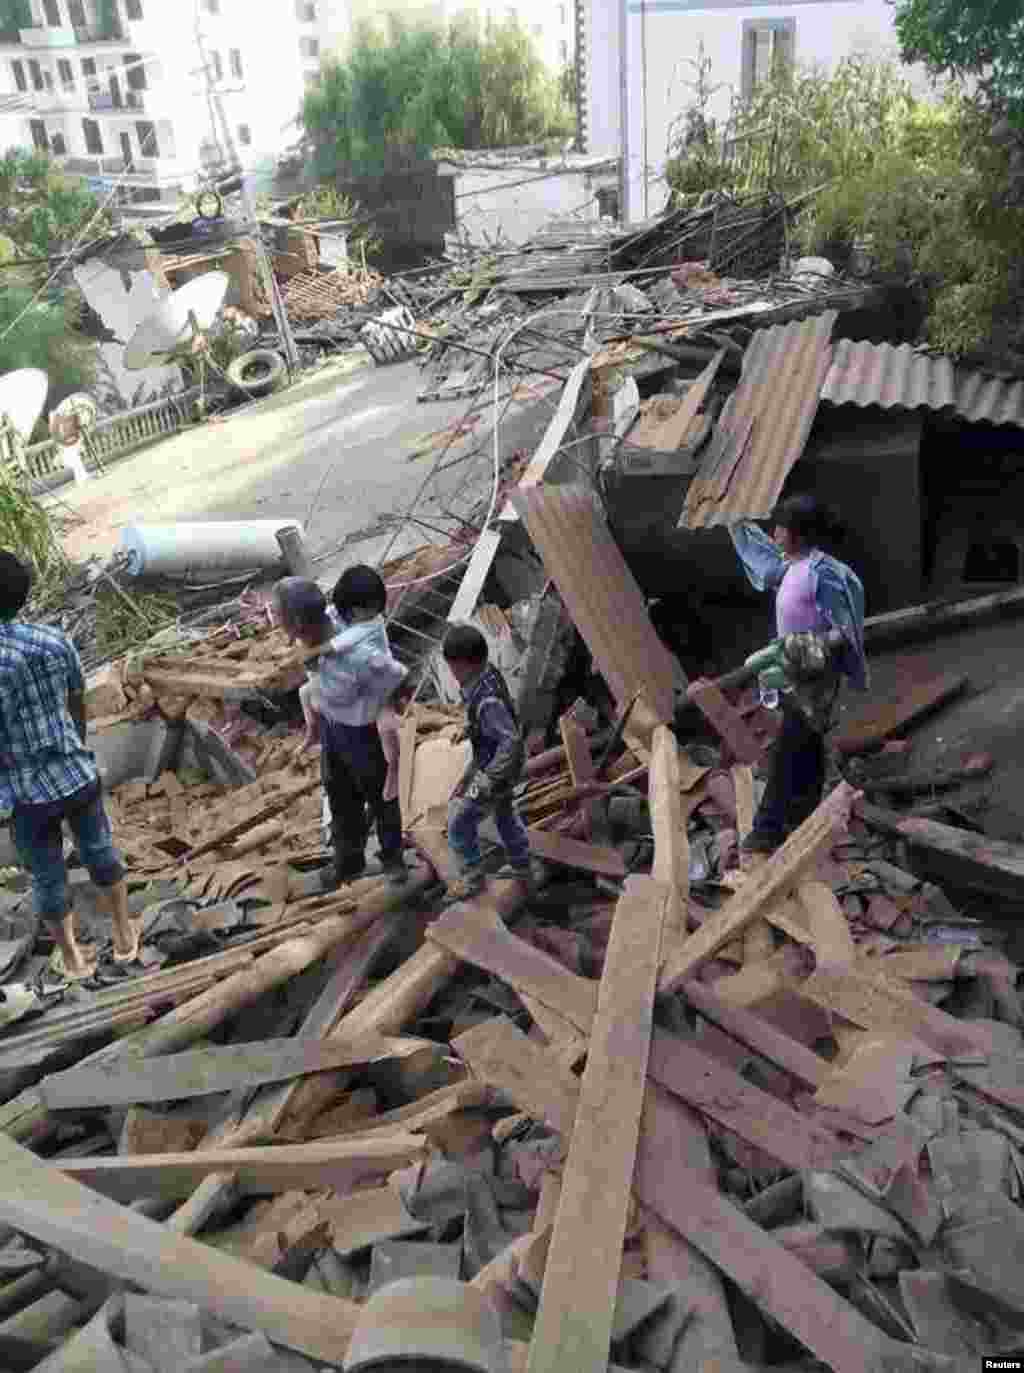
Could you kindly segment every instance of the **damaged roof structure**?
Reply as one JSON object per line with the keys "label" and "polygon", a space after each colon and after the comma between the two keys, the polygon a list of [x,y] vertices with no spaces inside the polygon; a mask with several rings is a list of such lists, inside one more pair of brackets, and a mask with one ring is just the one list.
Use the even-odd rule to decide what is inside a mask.
{"label": "damaged roof structure", "polygon": [[[432,388],[460,371],[480,439],[453,460],[450,432],[435,435],[425,481],[385,565],[391,635],[420,684],[401,721],[399,796],[414,867],[397,892],[378,874],[326,893],[317,760],[298,754],[300,660],[252,594],[199,638],[146,646],[91,679],[89,704],[149,960],[144,976],[109,987],[36,993],[28,937],[7,975],[2,1033],[0,1361],[11,1368],[167,1370],[369,1368],[376,1295],[398,1279],[456,1282],[467,1315],[486,1307],[500,1324],[500,1362],[453,1319],[447,1362],[476,1370],[757,1370],[940,1373],[1017,1351],[1024,1314],[1021,1016],[1012,922],[1024,891],[1024,850],[962,825],[940,800],[996,768],[978,755],[946,774],[911,770],[907,730],[965,693],[966,675],[949,668],[846,715],[837,741],[842,770],[822,804],[770,858],[739,853],[758,805],[759,767],[779,724],[750,685],[689,678],[685,647],[651,611],[655,596],[713,590],[724,523],[767,514],[788,482],[820,471],[856,492],[923,490],[930,448],[973,425],[1015,431],[1015,385],[946,372],[944,361],[842,334],[874,292],[791,269],[774,281],[731,279],[671,256],[687,222],[676,215],[622,251],[670,256],[659,280],[638,285],[608,245],[543,249],[536,264],[479,262],[411,293]],[[517,795],[543,879],[535,896],[496,876],[474,900],[444,907],[446,804],[470,749],[436,645],[452,619],[479,623],[521,704],[530,750]],[[1019,590],[966,605],[917,605],[915,593],[868,621],[869,646],[1024,600]],[[545,418],[527,451],[506,451],[502,405],[522,393]],[[407,1362],[439,1357],[412,1285],[400,1335]]]}

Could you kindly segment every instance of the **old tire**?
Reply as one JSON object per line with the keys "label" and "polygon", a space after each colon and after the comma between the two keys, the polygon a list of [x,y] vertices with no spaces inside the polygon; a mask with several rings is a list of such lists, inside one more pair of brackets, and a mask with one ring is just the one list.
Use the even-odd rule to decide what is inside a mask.
{"label": "old tire", "polygon": [[253,396],[267,395],[280,389],[287,382],[287,368],[284,360],[278,352],[272,349],[253,349],[235,359],[227,368],[227,376],[232,383]]}

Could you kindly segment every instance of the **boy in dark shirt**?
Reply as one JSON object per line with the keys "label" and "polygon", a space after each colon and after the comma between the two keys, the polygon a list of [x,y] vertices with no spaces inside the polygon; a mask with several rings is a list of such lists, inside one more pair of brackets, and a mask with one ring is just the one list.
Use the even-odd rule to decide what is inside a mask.
{"label": "boy in dark shirt", "polygon": [[467,731],[473,754],[465,774],[456,787],[449,806],[448,841],[462,869],[459,881],[448,888],[450,900],[467,900],[483,887],[484,875],[479,839],[480,824],[491,813],[510,863],[497,875],[515,877],[533,886],[528,835],[513,798],[513,790],[521,777],[525,760],[525,746],[513,701],[503,676],[488,660],[488,643],[479,630],[466,624],[451,627],[443,643],[443,656],[460,687],[467,714]]}

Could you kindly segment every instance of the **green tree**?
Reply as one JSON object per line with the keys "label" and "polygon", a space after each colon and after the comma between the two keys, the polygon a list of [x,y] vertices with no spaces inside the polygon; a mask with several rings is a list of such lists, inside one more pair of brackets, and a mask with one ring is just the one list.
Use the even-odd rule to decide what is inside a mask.
{"label": "green tree", "polygon": [[82,306],[76,291],[64,291],[55,299],[35,300],[32,286],[21,284],[0,289],[0,375],[21,368],[38,368],[47,372],[51,381],[50,398],[88,387],[95,379],[95,345],[78,332]]}
{"label": "green tree", "polygon": [[[44,258],[67,247],[95,216],[101,204],[78,179],[66,176],[46,153],[12,149],[0,156],[0,234],[13,242],[21,256]],[[101,214],[92,227],[92,236],[99,237],[109,226],[110,221]]]}
{"label": "green tree", "polygon": [[536,53],[529,35],[513,20],[490,28],[483,34],[474,18],[462,14],[446,27],[427,23],[412,23],[390,14],[383,26],[362,25],[344,61],[327,61],[304,101],[301,118],[315,153],[316,170],[322,178],[332,176],[339,168],[378,169],[392,153],[424,154],[439,146],[468,149],[531,142],[571,131],[571,114],[560,95],[556,78],[549,74]]}
{"label": "green tree", "polygon": [[1024,12],[1019,0],[896,0],[896,25],[904,61],[924,63],[933,74],[956,78],[977,77],[982,91],[995,108],[1006,111],[1018,125],[1024,126]]}

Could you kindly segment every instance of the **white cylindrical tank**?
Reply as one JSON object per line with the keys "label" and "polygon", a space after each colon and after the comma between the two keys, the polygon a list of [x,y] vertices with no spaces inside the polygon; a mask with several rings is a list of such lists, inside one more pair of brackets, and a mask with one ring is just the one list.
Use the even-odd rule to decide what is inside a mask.
{"label": "white cylindrical tank", "polygon": [[121,529],[121,547],[128,557],[127,570],[131,576],[154,575],[182,576],[191,573],[213,573],[275,568],[282,563],[282,552],[276,537],[278,530],[293,528],[304,534],[302,521],[289,516],[273,520],[222,522],[213,521],[166,525],[131,525]]}

